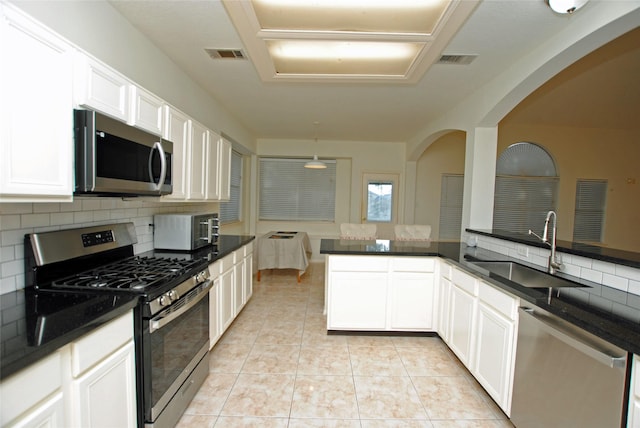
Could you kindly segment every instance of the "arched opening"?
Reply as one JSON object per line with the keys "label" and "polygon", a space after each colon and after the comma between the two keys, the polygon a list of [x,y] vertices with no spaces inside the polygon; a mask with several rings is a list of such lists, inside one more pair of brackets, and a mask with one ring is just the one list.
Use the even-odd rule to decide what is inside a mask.
{"label": "arched opening", "polygon": [[528,230],[542,224],[548,211],[556,210],[557,206],[559,178],[553,158],[542,146],[529,142],[518,142],[507,147],[500,155],[497,160],[496,171],[493,224],[495,229],[526,234]]}

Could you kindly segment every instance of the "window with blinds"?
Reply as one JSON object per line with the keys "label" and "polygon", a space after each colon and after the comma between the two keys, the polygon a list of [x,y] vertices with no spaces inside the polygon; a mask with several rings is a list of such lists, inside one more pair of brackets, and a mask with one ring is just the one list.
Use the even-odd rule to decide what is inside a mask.
{"label": "window with blinds", "polygon": [[440,208],[439,231],[439,239],[444,240],[455,240],[460,239],[461,233],[463,199],[464,179],[464,175],[443,174],[441,180],[441,195]]}
{"label": "window with blinds", "polygon": [[243,159],[241,154],[235,151],[232,151],[231,161],[230,182],[230,201],[220,203],[220,222],[225,223],[236,222],[241,220],[242,199],[242,173]]}
{"label": "window with blinds", "polygon": [[527,234],[529,229],[536,230],[543,227],[547,212],[556,209],[559,178],[555,177],[530,177],[496,176],[494,207],[494,217],[493,228],[497,229]]}
{"label": "window with blinds", "polygon": [[540,145],[529,142],[518,142],[507,147],[498,158],[496,168],[493,227],[495,229],[527,234],[529,229],[536,230],[543,227],[546,215],[551,210],[556,210],[559,178],[556,171],[555,163],[547,151]]}
{"label": "window with blinds", "polygon": [[590,180],[578,179],[576,186],[576,192],[573,240],[579,242],[603,242],[603,237],[604,222],[606,207],[606,197],[608,185],[608,180]]}
{"label": "window with blinds", "polygon": [[335,215],[336,165],[336,160],[322,160],[327,165],[327,169],[312,169],[304,168],[305,159],[261,158],[259,176],[259,220],[321,221],[334,221]]}

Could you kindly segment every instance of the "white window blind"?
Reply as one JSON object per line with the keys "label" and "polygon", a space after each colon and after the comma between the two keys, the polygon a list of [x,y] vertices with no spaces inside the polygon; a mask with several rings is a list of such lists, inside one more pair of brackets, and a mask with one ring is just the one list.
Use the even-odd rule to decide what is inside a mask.
{"label": "white window blind", "polygon": [[261,158],[259,177],[260,182],[259,209],[259,220],[323,221],[335,221],[336,161],[322,160],[327,165],[327,169],[309,169],[303,167],[307,160],[303,159]]}
{"label": "white window blind", "polygon": [[495,186],[493,229],[503,230],[527,234],[529,229],[535,230],[543,228],[547,212],[556,209],[557,199],[557,191],[559,179],[555,177],[497,176]]}
{"label": "white window blind", "polygon": [[240,221],[241,219],[242,200],[242,171],[243,159],[241,154],[232,150],[230,180],[230,200],[220,204],[220,218],[221,222],[226,223]]}
{"label": "white window blind", "polygon": [[603,238],[603,232],[606,203],[606,197],[608,184],[607,180],[586,180],[578,179],[576,186],[575,212],[573,238],[574,241],[591,242],[602,242]]}
{"label": "white window blind", "polygon": [[439,239],[443,240],[452,239],[459,239],[461,234],[462,213],[463,201],[464,175],[443,174],[441,181],[441,195],[440,208],[439,231]]}

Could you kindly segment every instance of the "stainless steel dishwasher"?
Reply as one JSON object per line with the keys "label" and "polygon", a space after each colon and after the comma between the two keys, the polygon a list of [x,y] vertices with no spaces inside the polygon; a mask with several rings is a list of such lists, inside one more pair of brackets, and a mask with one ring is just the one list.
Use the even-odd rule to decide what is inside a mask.
{"label": "stainless steel dishwasher", "polygon": [[619,427],[626,421],[627,398],[626,393],[627,365],[627,352],[539,308],[523,308],[519,310],[519,322],[511,416],[511,421],[517,428],[584,427],[602,428]]}

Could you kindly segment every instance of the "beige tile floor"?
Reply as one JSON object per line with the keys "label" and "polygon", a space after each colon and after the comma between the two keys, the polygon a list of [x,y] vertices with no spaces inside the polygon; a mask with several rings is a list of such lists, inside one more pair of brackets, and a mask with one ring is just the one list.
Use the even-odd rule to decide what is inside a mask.
{"label": "beige tile floor", "polygon": [[208,427],[360,427],[365,428],[388,427],[512,427],[506,417],[438,337],[349,335],[326,335],[326,318],[323,314],[324,288],[324,264],[311,264],[299,285],[294,270],[263,271],[261,282],[254,281],[254,295],[210,354],[210,374],[179,422],[177,428]]}

